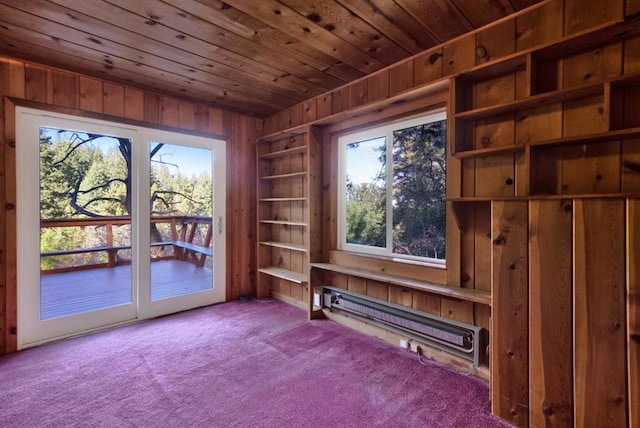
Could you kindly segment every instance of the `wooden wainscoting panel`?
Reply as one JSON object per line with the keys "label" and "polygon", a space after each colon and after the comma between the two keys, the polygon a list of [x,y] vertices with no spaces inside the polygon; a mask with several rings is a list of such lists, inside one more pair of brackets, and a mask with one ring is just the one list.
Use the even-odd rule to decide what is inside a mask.
{"label": "wooden wainscoting panel", "polygon": [[528,203],[524,201],[493,201],[492,206],[492,223],[493,253],[492,304],[491,386],[492,411],[496,415],[518,426],[527,426],[529,409],[528,334]]}
{"label": "wooden wainscoting panel", "polygon": [[573,377],[572,270],[572,201],[531,201],[529,205],[529,341],[530,415],[530,425],[538,427],[560,427],[573,426]]}
{"label": "wooden wainscoting panel", "polygon": [[629,427],[634,428],[640,428],[640,199],[632,199],[627,201],[627,316],[628,380],[629,400]]}
{"label": "wooden wainscoting panel", "polygon": [[627,424],[625,310],[625,241],[624,200],[575,200],[574,205],[574,394],[575,426],[591,426],[595,421],[600,426],[623,427]]}

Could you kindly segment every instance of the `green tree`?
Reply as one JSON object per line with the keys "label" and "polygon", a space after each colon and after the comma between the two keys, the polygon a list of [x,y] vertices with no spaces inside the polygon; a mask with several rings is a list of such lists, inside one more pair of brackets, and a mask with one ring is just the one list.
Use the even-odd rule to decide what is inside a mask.
{"label": "green tree", "polygon": [[393,239],[394,253],[414,255],[439,259],[445,259],[445,225],[446,211],[444,199],[446,195],[446,121],[440,121],[395,131],[393,141]]}
{"label": "green tree", "polygon": [[358,184],[348,183],[347,188],[346,217],[348,226],[346,239],[348,243],[379,247],[385,247],[386,241],[386,215],[385,213],[386,197],[384,188],[375,183],[364,183]]}

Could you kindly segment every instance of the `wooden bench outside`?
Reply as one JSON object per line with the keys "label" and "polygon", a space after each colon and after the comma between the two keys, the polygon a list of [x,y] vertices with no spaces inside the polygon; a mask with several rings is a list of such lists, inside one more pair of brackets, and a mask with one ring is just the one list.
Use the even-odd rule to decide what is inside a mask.
{"label": "wooden bench outside", "polygon": [[188,242],[176,240],[169,243],[174,246],[174,254],[178,260],[189,261],[193,262],[198,267],[203,267],[207,256],[213,257],[213,250],[209,247],[199,245]]}

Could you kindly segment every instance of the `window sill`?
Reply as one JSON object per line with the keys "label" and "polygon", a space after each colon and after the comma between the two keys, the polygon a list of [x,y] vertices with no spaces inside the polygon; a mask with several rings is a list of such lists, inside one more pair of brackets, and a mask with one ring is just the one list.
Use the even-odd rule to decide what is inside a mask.
{"label": "window sill", "polygon": [[432,263],[395,257],[380,256],[340,250],[333,250],[330,254],[330,262],[348,267],[364,269],[392,275],[397,275],[401,276],[443,285],[447,285],[447,270],[445,264]]}

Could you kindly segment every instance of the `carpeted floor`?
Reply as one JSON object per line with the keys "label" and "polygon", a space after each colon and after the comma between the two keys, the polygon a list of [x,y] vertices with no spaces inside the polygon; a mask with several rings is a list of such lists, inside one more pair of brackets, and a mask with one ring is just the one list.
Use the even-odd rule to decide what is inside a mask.
{"label": "carpeted floor", "polygon": [[276,301],[267,303],[238,301],[195,310],[55,343],[0,357],[0,427],[7,427],[405,427],[509,427],[491,416],[487,384],[475,378],[449,370],[435,363],[421,364],[414,355],[376,339],[368,337],[329,321],[306,321],[304,311]]}

